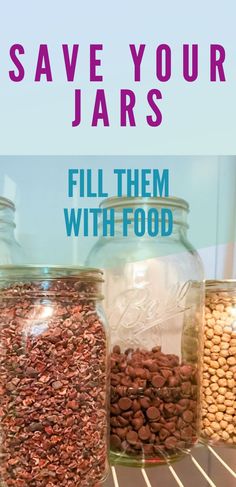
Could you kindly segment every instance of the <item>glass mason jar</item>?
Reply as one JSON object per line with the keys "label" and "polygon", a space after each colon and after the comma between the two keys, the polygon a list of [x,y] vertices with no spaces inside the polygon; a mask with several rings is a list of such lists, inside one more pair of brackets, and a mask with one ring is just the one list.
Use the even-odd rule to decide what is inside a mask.
{"label": "glass mason jar", "polygon": [[84,487],[92,486],[105,478],[108,467],[107,455],[108,441],[108,338],[105,320],[101,306],[101,272],[93,269],[32,266],[17,267],[5,266],[0,269],[0,390],[0,446],[1,450],[0,467],[0,484],[6,486],[18,485]]}
{"label": "glass mason jar", "polygon": [[[115,463],[136,466],[146,466],[165,463],[179,458],[195,444],[199,433],[199,371],[198,362],[200,357],[203,296],[203,271],[200,258],[187,239],[187,222],[188,204],[184,200],[176,198],[114,198],[103,201],[101,208],[115,208],[116,228],[116,236],[112,238],[100,238],[91,251],[88,259],[89,265],[96,262],[103,268],[105,275],[104,290],[106,311],[110,328],[113,350],[111,358],[111,461]],[[133,225],[129,225],[129,237],[122,237],[122,212],[124,207],[149,209],[153,208],[160,209],[166,207],[172,210],[174,223],[172,236],[164,237],[150,237],[146,234],[141,238],[134,236]]]}
{"label": "glass mason jar", "polygon": [[14,235],[15,225],[14,221],[15,207],[14,203],[6,198],[0,197],[0,265],[9,264],[22,264],[23,259],[23,255],[20,246],[16,240]]}
{"label": "glass mason jar", "polygon": [[214,444],[225,444],[228,446],[236,446],[236,280],[229,281],[206,281],[206,301],[205,316],[204,339],[204,360],[202,386],[202,401],[203,407],[202,411],[201,434],[204,441]]}

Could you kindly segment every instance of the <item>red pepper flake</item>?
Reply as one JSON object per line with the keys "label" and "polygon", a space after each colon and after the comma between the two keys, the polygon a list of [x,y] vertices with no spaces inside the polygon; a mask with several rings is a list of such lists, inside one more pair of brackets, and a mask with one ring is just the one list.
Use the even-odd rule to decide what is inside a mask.
{"label": "red pepper flake", "polygon": [[79,406],[78,403],[74,400],[70,401],[67,403],[68,408],[72,408],[70,409],[74,410],[78,409]]}
{"label": "red pepper flake", "polygon": [[37,487],[55,487],[61,485],[65,487],[91,487],[103,480],[107,469],[107,366],[107,346],[104,326],[96,310],[96,303],[89,298],[96,292],[96,284],[70,278],[40,282],[15,284],[7,289],[0,290],[0,318],[1,324],[0,349],[5,351],[1,354],[0,383],[0,446],[2,454],[0,461],[0,484],[10,487],[25,487],[31,485]]}
{"label": "red pepper flake", "polygon": [[52,435],[53,433],[54,432],[52,427],[50,426],[46,426],[48,427],[45,427],[44,431],[45,429],[45,431],[48,435]]}

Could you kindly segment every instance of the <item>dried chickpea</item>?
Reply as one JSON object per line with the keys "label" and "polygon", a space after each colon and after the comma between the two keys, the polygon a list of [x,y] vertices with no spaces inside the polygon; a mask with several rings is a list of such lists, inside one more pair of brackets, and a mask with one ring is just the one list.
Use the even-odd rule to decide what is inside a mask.
{"label": "dried chickpea", "polygon": [[218,411],[215,415],[215,417],[218,422],[222,420],[223,418],[223,412]]}
{"label": "dried chickpea", "polygon": [[234,426],[231,424],[229,424],[226,429],[226,431],[230,434],[232,434],[234,431]]}
{"label": "dried chickpea", "polygon": [[222,437],[225,441],[229,440],[230,436],[226,431],[223,431],[222,433]]}
{"label": "dried chickpea", "polygon": [[229,354],[228,350],[220,350],[220,356],[224,357],[225,358],[229,356]]}
{"label": "dried chickpea", "polygon": [[229,343],[222,341],[220,346],[220,350],[228,350],[229,348]]}
{"label": "dried chickpea", "polygon": [[[232,407],[234,403],[234,401],[229,399],[225,399],[225,401],[224,402],[227,407],[230,406],[228,407]],[[233,410],[234,412],[234,409]]]}
{"label": "dried chickpea", "polygon": [[218,394],[217,399],[217,403],[222,404],[224,403],[225,405],[225,397],[222,395]]}
{"label": "dried chickpea", "polygon": [[221,326],[219,325],[215,325],[214,328],[214,335],[219,335],[219,336],[223,335],[223,331]]}
{"label": "dried chickpea", "polygon": [[226,406],[223,404],[218,404],[218,410],[221,412],[225,412],[226,410]]}
{"label": "dried chickpea", "polygon": [[216,306],[216,310],[220,312],[220,315],[223,311],[224,313],[224,305],[222,304],[217,304]]}
{"label": "dried chickpea", "polygon": [[234,415],[235,411],[235,408],[231,407],[227,407],[226,409],[226,413],[229,415]]}
{"label": "dried chickpea", "polygon": [[221,342],[221,340],[219,336],[214,336],[214,331],[213,334],[212,343],[215,345],[219,345]]}
{"label": "dried chickpea", "polygon": [[[225,347],[226,343],[228,345],[224,348],[229,348],[230,337],[228,333],[224,333],[221,338],[221,342],[225,342],[224,345]],[[222,346],[221,348],[223,348]]]}
{"label": "dried chickpea", "polygon": [[225,358],[223,357],[219,357],[218,360],[219,366],[223,366],[227,363]]}
{"label": "dried chickpea", "polygon": [[204,340],[203,363],[202,398],[204,409],[202,424],[202,435],[211,441],[216,443],[222,441],[230,445],[236,444],[236,296],[233,296],[224,289],[213,293],[211,286],[206,298]]}
{"label": "dried chickpea", "polygon": [[227,421],[223,419],[223,420],[220,421],[220,425],[222,429],[226,429],[228,425],[228,422]]}
{"label": "dried chickpea", "polygon": [[208,329],[207,329],[205,333],[207,338],[212,339],[214,336],[214,332],[212,328]]}
{"label": "dried chickpea", "polygon": [[207,420],[211,422],[215,421],[215,415],[211,413],[208,413],[207,416]]}
{"label": "dried chickpea", "polygon": [[216,372],[217,376],[221,378],[225,376],[225,371],[223,369],[219,368]]}

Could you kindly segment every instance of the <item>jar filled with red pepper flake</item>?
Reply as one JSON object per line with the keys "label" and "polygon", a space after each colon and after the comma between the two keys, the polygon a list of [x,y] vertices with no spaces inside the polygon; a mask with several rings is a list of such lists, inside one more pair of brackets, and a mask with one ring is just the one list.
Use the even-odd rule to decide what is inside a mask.
{"label": "jar filled with red pepper flake", "polygon": [[94,269],[26,266],[22,267],[5,266],[0,268],[0,479],[0,483],[5,486],[66,487],[85,487],[92,486],[106,477],[108,467],[107,456],[108,434],[107,430],[108,362],[108,338],[105,319],[102,310],[100,288],[102,280],[101,272]]}

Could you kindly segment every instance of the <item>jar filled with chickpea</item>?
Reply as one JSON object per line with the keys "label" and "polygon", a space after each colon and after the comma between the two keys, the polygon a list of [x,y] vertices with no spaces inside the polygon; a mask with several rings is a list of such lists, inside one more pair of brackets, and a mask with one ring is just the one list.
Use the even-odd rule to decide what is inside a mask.
{"label": "jar filled with chickpea", "polygon": [[204,342],[203,365],[202,376],[202,409],[201,436],[204,441],[214,444],[225,444],[228,446],[236,446],[236,281],[232,280],[226,281],[206,281],[206,296]]}

